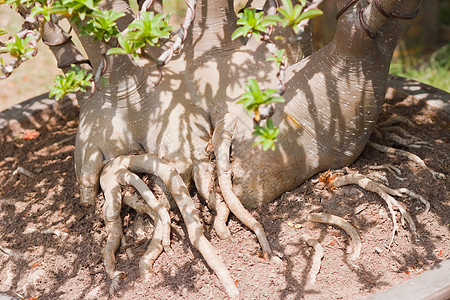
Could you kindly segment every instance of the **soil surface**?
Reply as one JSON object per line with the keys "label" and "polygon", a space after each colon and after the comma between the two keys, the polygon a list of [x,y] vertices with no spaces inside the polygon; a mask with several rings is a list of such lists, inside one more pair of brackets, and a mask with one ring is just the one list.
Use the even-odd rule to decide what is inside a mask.
{"label": "soil surface", "polygon": [[[328,188],[315,177],[292,191],[286,193],[269,205],[251,212],[264,226],[274,253],[270,259],[264,260],[258,256],[259,245],[254,234],[231,215],[228,225],[233,235],[230,240],[220,240],[212,228],[213,216],[193,189],[192,195],[200,212],[206,236],[219,251],[241,293],[242,299],[357,299],[395,286],[431,268],[437,263],[450,257],[450,203],[448,179],[436,179],[426,170],[406,159],[367,148],[350,168],[350,172],[373,173],[368,167],[388,163],[400,167],[404,180],[396,179],[390,172],[384,172],[392,188],[406,187],[431,201],[431,209],[427,214],[421,201],[406,198],[401,200],[417,225],[417,235],[413,236],[407,224],[401,226],[391,246],[389,245],[393,224],[387,205],[379,196],[355,186],[346,186],[337,190]],[[77,110],[63,109],[58,122],[38,130],[32,129],[16,136],[12,134],[2,136],[0,158],[0,292],[19,299],[225,299],[226,295],[219,281],[197,251],[190,245],[183,222],[177,209],[172,211],[172,253],[163,253],[154,264],[154,275],[147,283],[139,279],[138,262],[149,243],[154,228],[151,219],[124,206],[122,213],[127,244],[117,252],[117,268],[127,273],[117,283],[106,278],[102,260],[102,251],[106,235],[101,209],[104,200],[100,194],[95,207],[85,208],[79,204],[79,192],[73,169],[74,138],[77,126]],[[400,93],[393,93],[387,100],[380,121],[396,115],[409,117],[417,126],[406,128],[409,132],[432,144],[432,148],[408,149],[423,158],[428,166],[449,176],[449,121],[426,109],[423,103]],[[351,240],[342,229],[329,225],[312,223],[306,220],[310,212],[325,212],[337,215],[349,221],[359,232],[362,242],[361,255],[355,264],[350,262]],[[311,267],[314,251],[301,237],[306,233],[317,239],[324,248],[324,256],[321,269],[314,286],[304,287]],[[24,174],[23,169],[33,173],[31,177]],[[393,145],[385,141],[378,141],[386,145]]]}

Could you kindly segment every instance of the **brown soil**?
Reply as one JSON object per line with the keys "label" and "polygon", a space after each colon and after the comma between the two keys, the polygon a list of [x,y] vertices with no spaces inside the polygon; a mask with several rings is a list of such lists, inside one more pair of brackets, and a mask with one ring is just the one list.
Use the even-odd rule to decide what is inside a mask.
{"label": "brown soil", "polygon": [[[447,179],[434,179],[429,172],[404,159],[366,148],[359,159],[350,168],[367,175],[370,165],[392,163],[401,169],[406,180],[398,180],[386,173],[392,188],[406,187],[422,195],[431,202],[431,210],[426,214],[420,201],[407,199],[402,201],[416,223],[418,235],[413,237],[407,225],[401,228],[392,245],[388,246],[393,224],[386,205],[379,196],[351,185],[337,190],[324,189],[312,179],[293,191],[286,193],[271,204],[252,212],[262,223],[275,253],[270,260],[263,260],[257,254],[259,247],[255,235],[232,216],[228,224],[232,234],[231,240],[221,241],[212,228],[213,217],[201,199],[192,191],[202,218],[206,235],[219,250],[244,299],[355,299],[387,289],[431,268],[438,262],[450,257],[450,201]],[[111,294],[115,286],[106,276],[102,263],[102,248],[105,242],[105,230],[101,212],[103,200],[100,195],[96,206],[86,209],[79,205],[79,195],[73,168],[74,137],[77,125],[77,112],[72,109],[63,111],[63,117],[49,129],[40,129],[38,138],[26,139],[9,135],[1,142],[0,167],[0,292],[17,298],[66,299],[225,299],[226,295],[219,281],[187,239],[185,227],[177,210],[172,211],[172,254],[163,253],[154,265],[154,276],[147,282],[141,282],[138,273],[138,262],[152,237],[153,225],[149,218],[124,207],[122,215],[125,223],[124,229],[129,247],[117,252],[117,268],[126,272],[127,276],[118,282],[117,291]],[[433,144],[432,148],[410,150],[425,160],[429,167],[448,175],[450,146],[448,122],[426,109],[422,102],[417,103],[410,97],[388,99],[381,121],[392,115],[407,116],[417,124],[410,132]],[[363,247],[356,267],[348,262],[351,241],[344,231],[330,225],[314,224],[305,220],[309,212],[327,212],[343,217],[354,225],[361,236]],[[324,257],[316,285],[306,290],[305,284],[314,251],[300,238],[304,232],[318,239],[324,248]],[[13,173],[19,166],[36,174],[34,179]],[[287,222],[299,223],[301,228],[290,227]]]}

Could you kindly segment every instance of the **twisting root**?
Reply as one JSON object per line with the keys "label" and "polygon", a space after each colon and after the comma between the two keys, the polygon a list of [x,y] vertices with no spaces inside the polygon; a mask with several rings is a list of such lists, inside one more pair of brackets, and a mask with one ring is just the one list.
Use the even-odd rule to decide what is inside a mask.
{"label": "twisting root", "polygon": [[183,23],[175,41],[171,47],[165,51],[158,57],[157,61],[159,66],[165,65],[169,63],[172,57],[173,53],[178,53],[185,40],[187,36],[187,28],[189,28],[192,22],[195,18],[195,12],[196,0],[185,0],[187,7],[186,13],[185,15],[185,19]]}
{"label": "twisting root", "polygon": [[130,185],[136,188],[151,210],[156,214],[157,218],[161,219],[163,226],[164,226],[162,230],[163,234],[162,242],[165,249],[170,250],[170,217],[168,211],[156,198],[148,187],[137,175],[133,173],[128,170],[129,164],[120,157],[119,157],[110,162],[106,165],[104,169],[106,168],[105,174],[108,173],[110,177],[114,176],[116,181],[121,185]]}
{"label": "twisting root", "polygon": [[148,204],[141,199],[128,192],[123,196],[123,204],[128,206],[134,209],[139,213],[143,213],[149,215],[155,222],[155,228],[151,242],[149,246],[144,254],[140,260],[139,265],[139,270],[141,278],[145,280],[149,279],[152,273],[152,268],[154,263],[164,249],[166,252],[171,252],[170,248],[166,249],[165,250],[162,245],[163,229],[163,224],[161,221],[150,208]]}
{"label": "twisting root", "polygon": [[369,141],[367,145],[368,145],[377,150],[381,152],[403,156],[416,163],[422,167],[430,172],[433,176],[434,177],[440,179],[444,179],[445,175],[441,173],[437,172],[432,169],[428,167],[422,159],[416,155],[410,152],[382,145],[379,144],[371,141]]}
{"label": "twisting root", "polygon": [[159,202],[143,181],[136,175],[132,173],[121,164],[121,159],[117,158],[105,165],[100,178],[100,183],[106,199],[103,209],[108,236],[106,245],[104,251],[104,261],[107,275],[112,278],[117,277],[121,272],[115,272],[115,254],[123,236],[122,224],[120,217],[120,213],[122,202],[121,185],[131,185],[135,187],[146,202],[127,197],[125,204],[141,212],[145,212],[153,218],[155,222],[155,233],[148,250],[140,262],[140,273],[143,279],[148,279],[151,273],[153,263],[162,251],[162,249],[170,250],[170,217],[167,210]]}
{"label": "twisting root", "polygon": [[391,127],[380,128],[381,131],[383,131],[382,137],[386,140],[391,141],[402,146],[413,148],[422,148],[427,146],[432,147],[431,143],[426,142],[415,136],[410,134],[406,130],[401,127],[397,126],[389,126]]}
{"label": "twisting root", "polygon": [[120,244],[123,234],[122,224],[120,216],[121,204],[122,206],[121,188],[117,181],[110,177],[107,171],[111,169],[106,167],[106,172],[102,173],[100,180],[100,184],[103,191],[104,191],[105,203],[103,207],[103,212],[107,233],[107,240],[104,248],[103,255],[106,273],[111,278],[116,278],[121,272],[115,272],[115,254]]}
{"label": "twisting root", "polygon": [[381,123],[377,124],[377,127],[386,127],[391,126],[395,124],[403,124],[409,127],[415,127],[415,125],[412,121],[407,118],[403,116],[395,116],[397,117],[392,117]]}
{"label": "twisting root", "polygon": [[395,207],[400,211],[401,215],[402,225],[404,222],[404,218],[407,221],[413,234],[415,234],[416,228],[414,221],[408,212],[404,209],[403,205],[393,198],[392,196],[406,197],[405,195],[418,199],[427,206],[425,211],[428,212],[430,206],[429,202],[419,195],[405,188],[397,189],[393,189],[369,179],[361,174],[347,174],[349,175],[340,176],[335,179],[333,183],[335,187],[340,187],[351,184],[356,184],[364,189],[378,194],[387,204],[392,217],[392,219],[394,226],[390,243],[392,244],[395,235],[398,230],[398,226],[394,210]]}
{"label": "twisting root", "polygon": [[171,193],[181,213],[188,231],[189,238],[194,247],[200,252],[207,263],[215,273],[223,285],[229,297],[234,299],[239,297],[239,292],[225,265],[221,260],[217,251],[204,236],[202,227],[199,216],[196,210],[194,201],[190,197],[188,189],[178,172],[170,165],[156,156],[149,154],[125,156],[120,157],[121,164],[127,166],[135,172],[150,173],[155,175],[163,181]]}
{"label": "twisting root", "polygon": [[271,253],[271,249],[264,231],[263,227],[250,213],[242,204],[233,191],[232,187],[230,159],[230,152],[232,133],[231,115],[227,114],[216,124],[216,128],[213,135],[213,144],[217,162],[217,169],[219,184],[222,194],[227,205],[231,212],[243,223],[255,233],[262,248],[264,258],[268,258]]}
{"label": "twisting root", "polygon": [[323,213],[312,213],[308,215],[308,220],[310,221],[330,224],[335,225],[343,229],[351,238],[353,245],[353,252],[349,259],[353,260],[357,259],[360,255],[361,250],[362,246],[361,240],[355,228],[348,222],[342,218],[334,215]]}
{"label": "twisting root", "polygon": [[214,185],[213,172],[209,162],[198,162],[194,167],[193,172],[193,176],[195,185],[197,189],[200,194],[206,201],[209,208],[216,212],[216,215],[214,219],[214,228],[216,232],[220,239],[227,239],[231,238],[231,234],[229,230],[226,225],[227,220],[229,215],[229,209],[223,201],[222,197],[215,191]]}
{"label": "twisting root", "polygon": [[314,254],[312,260],[312,264],[308,277],[306,284],[306,287],[309,287],[313,285],[316,281],[317,276],[320,270],[321,265],[321,261],[324,255],[324,252],[322,247],[318,241],[307,234],[303,234],[302,237],[305,240],[308,245],[314,248]]}

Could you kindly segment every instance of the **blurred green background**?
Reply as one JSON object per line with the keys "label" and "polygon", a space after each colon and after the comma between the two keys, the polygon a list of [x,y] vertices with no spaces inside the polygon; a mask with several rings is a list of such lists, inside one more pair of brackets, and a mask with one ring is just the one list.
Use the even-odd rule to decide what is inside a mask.
{"label": "blurred green background", "polygon": [[[405,77],[412,78],[450,92],[450,0],[424,0],[418,16],[408,30],[398,47],[391,65],[391,73]],[[0,80],[0,111],[20,102],[48,91],[54,77],[61,73],[56,67],[56,62],[51,53],[46,46],[40,43],[38,57],[24,63],[6,80]],[[334,1],[328,0],[322,3],[320,7],[324,11],[324,15],[314,19],[312,23],[315,48],[320,48],[331,40],[334,34],[336,23],[335,16],[336,10]],[[0,4],[0,28],[6,29],[10,32],[16,32],[20,29],[22,20],[20,16],[12,12],[8,6]],[[185,9],[184,0],[164,1],[166,11],[172,11],[171,23],[175,26],[181,23]],[[235,1],[237,10],[245,4],[245,0]],[[0,38],[5,41],[6,36]]]}

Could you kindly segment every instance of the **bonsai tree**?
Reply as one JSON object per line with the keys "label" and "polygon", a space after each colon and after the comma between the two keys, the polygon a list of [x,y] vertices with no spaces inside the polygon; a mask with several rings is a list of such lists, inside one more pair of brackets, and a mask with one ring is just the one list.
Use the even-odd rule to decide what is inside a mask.
{"label": "bonsai tree", "polygon": [[[156,229],[151,243],[140,264],[141,276],[149,277],[153,262],[163,250],[170,250],[170,220],[167,206],[155,197],[137,173],[151,173],[164,183],[183,216],[192,243],[219,278],[231,298],[238,297],[239,292],[217,251],[204,236],[200,220],[186,184],[193,183],[210,208],[216,212],[214,227],[221,239],[231,238],[226,223],[230,211],[257,234],[264,258],[272,252],[263,228],[247,210],[267,203],[321,171],[347,166],[357,159],[374,131],[384,98],[390,61],[395,47],[410,20],[416,16],[420,0],[374,0],[369,2],[354,0],[337,0],[338,23],[334,39],[324,48],[312,53],[309,19],[320,14],[319,1],[252,1],[236,15],[232,0],[188,0],[184,23],[176,31],[170,26],[161,1],[139,1],[138,10],[132,11],[129,2],[122,0],[99,1],[63,0],[7,0],[25,18],[23,29],[1,45],[0,52],[9,54],[11,60],[2,62],[1,69],[5,78],[23,62],[36,54],[36,43],[40,39],[50,47],[65,75],[55,79],[56,84],[49,94],[58,100],[68,93],[78,92],[80,112],[75,154],[75,164],[82,204],[90,205],[96,201],[100,186],[106,200],[103,209],[108,238],[104,252],[106,272],[111,277],[119,276],[115,266],[115,253],[123,236],[120,209],[124,203],[154,218]],[[399,209],[414,231],[414,223],[407,212],[389,194],[399,196],[402,192],[426,201],[408,190],[392,190],[360,176],[330,176],[324,180],[337,186],[353,183],[380,194],[388,204],[390,210]],[[61,29],[59,20],[68,18],[87,55],[83,56],[72,41],[70,34]],[[122,194],[122,187],[133,185],[140,195]],[[376,149],[391,151],[371,142]]]}

